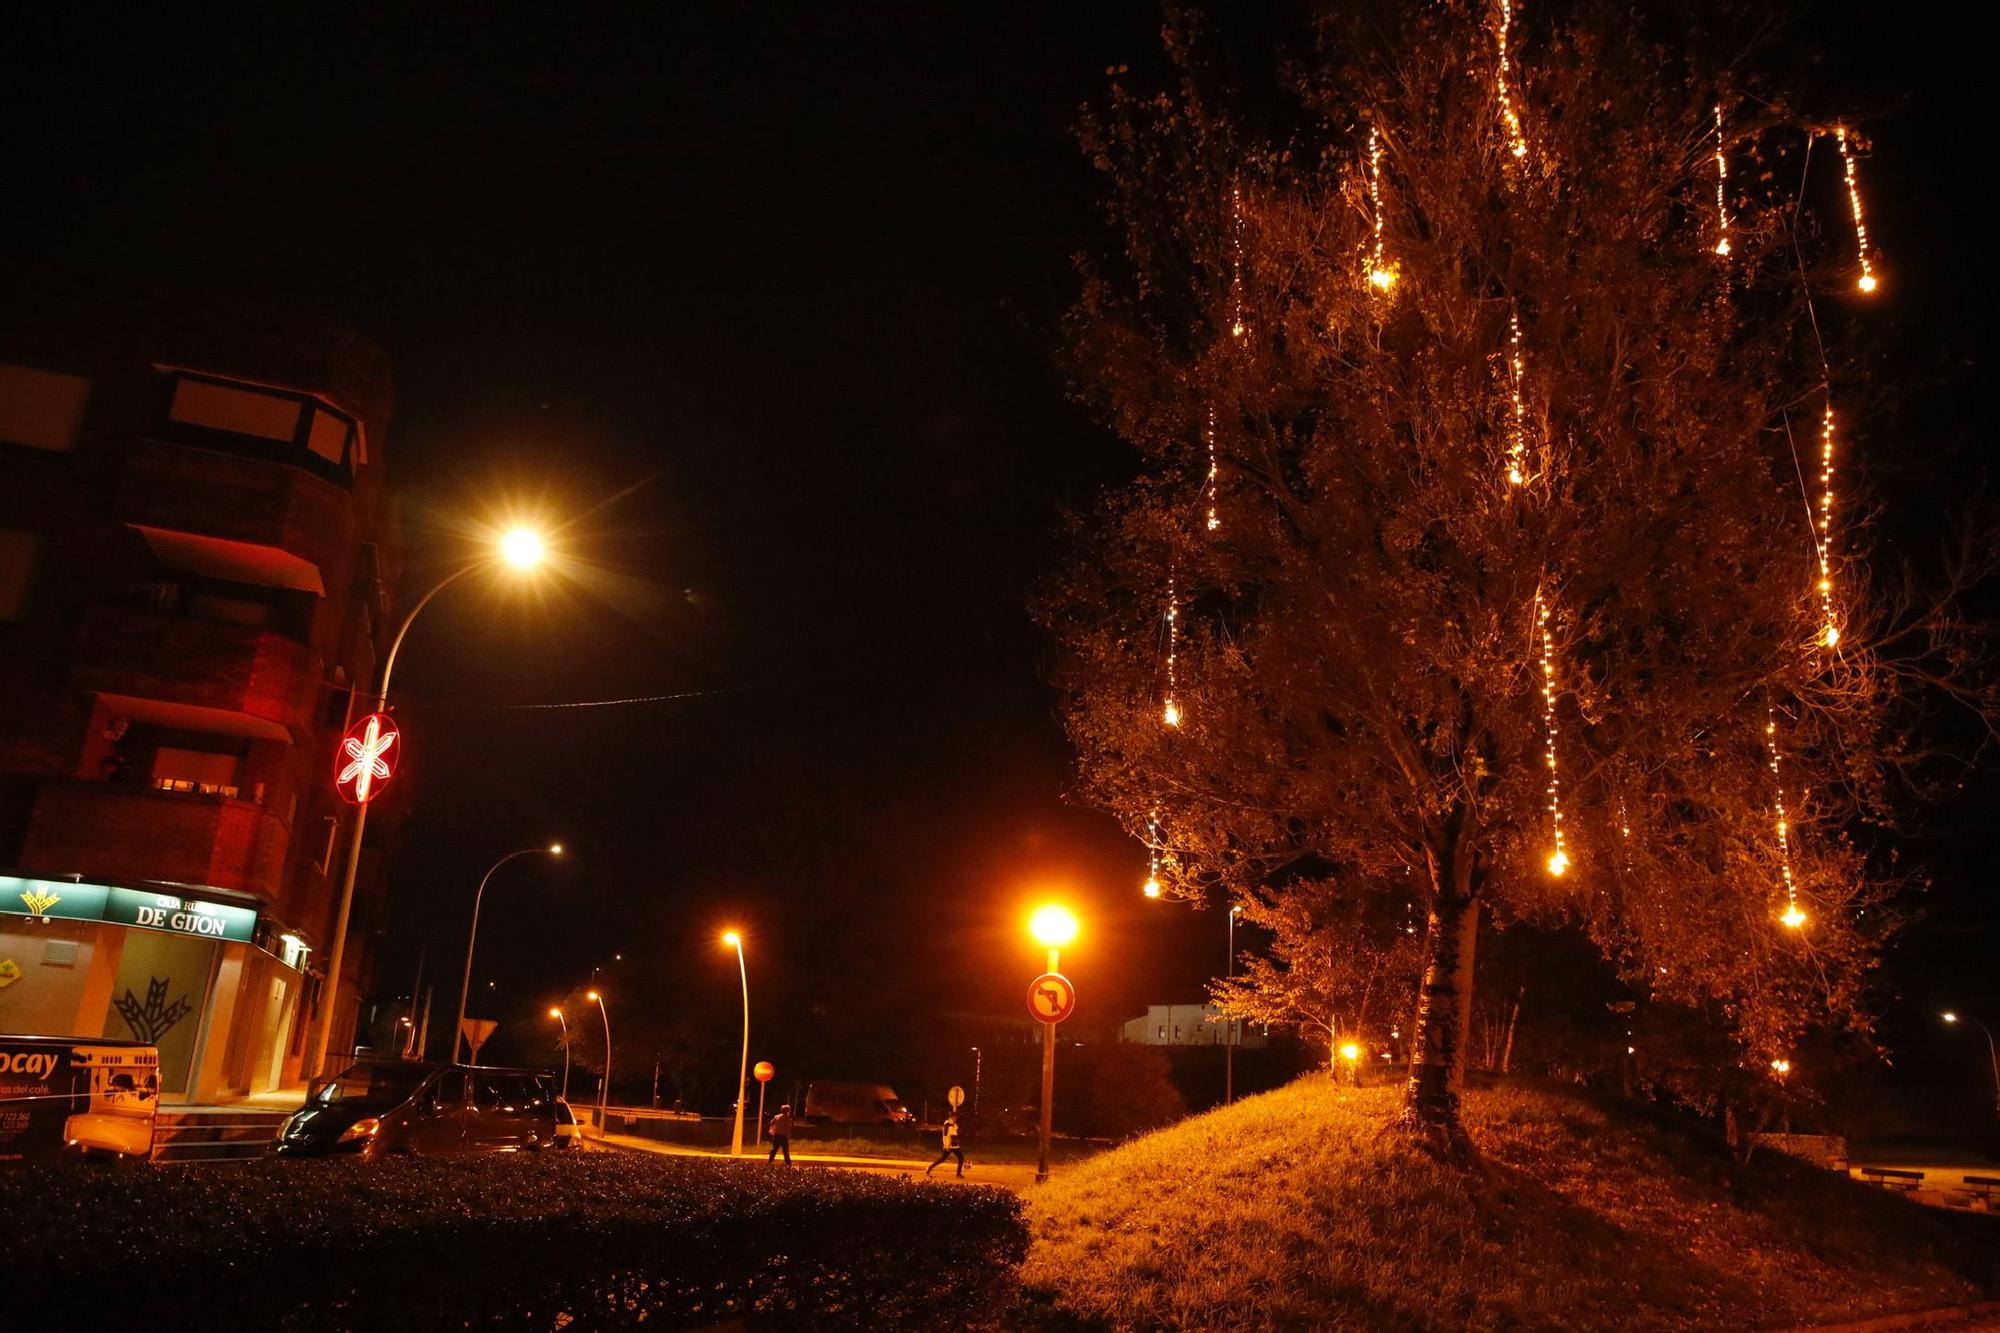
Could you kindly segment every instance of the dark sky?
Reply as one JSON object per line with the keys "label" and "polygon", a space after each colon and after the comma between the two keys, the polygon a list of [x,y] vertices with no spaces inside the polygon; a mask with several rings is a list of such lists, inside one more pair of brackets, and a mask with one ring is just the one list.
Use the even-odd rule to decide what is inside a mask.
{"label": "dark sky", "polygon": [[[394,865],[390,966],[410,969],[420,940],[455,956],[474,881],[498,854],[556,836],[575,849],[569,865],[516,862],[490,894],[479,972],[519,1006],[538,1006],[617,951],[696,1013],[733,1023],[734,969],[712,940],[725,922],[747,930],[759,1032],[797,1030],[814,1004],[860,995],[911,1029],[935,1009],[1013,1012],[1035,963],[1018,914],[1039,887],[1061,885],[1088,922],[1069,966],[1096,1018],[1191,994],[1222,950],[1220,914],[1147,906],[1135,894],[1144,856],[1106,820],[1064,801],[1071,773],[1024,593],[1056,557],[1059,512],[1126,474],[1132,458],[1068,404],[1049,362],[1050,323],[1070,292],[1069,252],[1093,241],[1093,181],[1067,135],[1079,103],[1103,92],[1106,66],[1154,60],[1156,7],[1096,0],[1068,5],[646,6],[647,17],[593,18],[575,8],[210,26],[186,14],[8,34],[0,231],[8,257],[251,299],[349,322],[392,353],[400,399],[389,464],[403,495],[412,588],[462,555],[469,523],[519,512],[563,523],[568,578],[534,591],[462,586],[424,615],[398,676],[414,803]],[[1883,475],[1918,510],[1980,475],[1971,383],[1984,363],[1984,216],[1965,207],[1987,169],[1969,103],[1972,51],[1918,14],[1840,6],[1801,25],[1831,52],[1824,73],[1872,111],[1871,219],[1890,271],[1884,356],[1920,386]],[[1920,999],[1978,997],[1996,936],[1977,823],[1933,833],[1949,925],[1931,924],[1897,985]],[[530,711],[513,705],[682,692],[720,693],[638,707]]]}

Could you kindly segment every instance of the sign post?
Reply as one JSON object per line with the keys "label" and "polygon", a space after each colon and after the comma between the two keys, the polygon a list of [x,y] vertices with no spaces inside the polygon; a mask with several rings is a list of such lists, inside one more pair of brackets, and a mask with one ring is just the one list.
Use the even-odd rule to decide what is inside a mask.
{"label": "sign post", "polygon": [[1048,1180],[1052,1117],[1056,1026],[1073,1012],[1077,1000],[1073,984],[1059,972],[1059,949],[1051,946],[1048,950],[1048,970],[1032,982],[1027,993],[1031,1013],[1043,1026],[1043,1054],[1038,1169],[1035,1182],[1042,1183]]}
{"label": "sign post", "polygon": [[965,1099],[965,1091],[961,1086],[955,1085],[949,1089],[947,1096],[948,1103],[954,1112],[961,1107]]}
{"label": "sign post", "polygon": [[769,1061],[760,1061],[754,1067],[752,1072],[759,1084],[759,1110],[753,1148],[761,1146],[761,1138],[762,1128],[765,1122],[765,1096],[768,1084],[775,1075],[775,1067]]}

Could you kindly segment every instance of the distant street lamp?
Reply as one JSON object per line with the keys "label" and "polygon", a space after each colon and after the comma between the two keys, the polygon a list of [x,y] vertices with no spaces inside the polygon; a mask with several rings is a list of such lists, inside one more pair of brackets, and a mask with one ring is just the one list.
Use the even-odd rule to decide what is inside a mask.
{"label": "distant street lamp", "polygon": [[[304,1069],[324,1074],[332,1028],[338,1017],[338,1002],[345,947],[369,804],[357,803],[348,853],[344,865],[324,983],[319,997],[320,1019]],[[401,621],[384,658],[368,712],[374,715],[385,712],[394,664],[414,618],[445,588],[472,573],[490,568],[500,561],[522,570],[540,563],[546,554],[541,538],[526,529],[517,528],[500,538],[495,551],[468,562],[432,586],[412,606]]]}
{"label": "distant street lamp", "polygon": [[741,934],[731,929],[722,935],[722,943],[735,949],[741,978],[743,1015],[742,1030],[742,1046],[731,1149],[732,1156],[741,1156],[743,1151],[744,1129],[744,1116],[748,1070],[749,1028],[749,1005],[747,985],[747,971]]}
{"label": "distant street lamp", "polygon": [[[1237,1045],[1238,1019],[1232,1015],[1227,1020],[1225,1067],[1225,1105],[1233,1104],[1233,1056]],[[1234,946],[1234,929],[1237,918],[1243,909],[1238,905],[1231,905],[1228,914],[1228,952],[1226,976],[1233,981],[1236,952]]]}
{"label": "distant street lamp", "polygon": [[561,1038],[564,1060],[561,1097],[567,1102],[568,1096],[568,1088],[571,1059],[570,1039],[567,1030],[566,1018],[562,1009],[558,1007],[552,1007],[549,1011],[550,1016],[558,1021],[561,1026]]}
{"label": "distant street lamp", "polygon": [[609,1081],[612,1068],[612,1045],[607,1013],[601,992],[594,989],[587,992],[587,999],[597,1003],[603,1023],[606,1048],[606,1056],[600,1092],[599,1120],[598,1127],[601,1138],[608,1130],[607,1110]]}
{"label": "distant street lamp", "polygon": [[[544,847],[531,847],[509,853],[493,864],[482,878],[476,892],[466,950],[459,1007],[454,1031],[453,1058],[456,1062],[459,1041],[464,1035],[469,985],[484,890],[495,872],[506,863],[519,857],[534,854],[546,854],[559,857],[564,853],[562,844],[554,843]],[[466,1044],[470,1054],[471,1044],[467,1037]]]}
{"label": "distant street lamp", "polygon": [[1955,1025],[1962,1021],[1979,1028],[1985,1036],[1989,1046],[1989,1057],[1995,1089],[1995,1105],[1996,1115],[2000,1115],[2000,1054],[1996,1054],[1994,1036],[1990,1029],[1978,1020],[1949,1011],[1945,1011],[1939,1016],[1947,1025]]}
{"label": "distant street lamp", "polygon": [[[1032,937],[1047,949],[1047,973],[1059,973],[1060,947],[1072,942],[1078,933],[1078,923],[1073,914],[1063,907],[1050,905],[1037,909],[1030,918],[1029,926]],[[1043,1022],[1043,1054],[1037,1183],[1048,1180],[1051,1136],[1056,1022]]]}

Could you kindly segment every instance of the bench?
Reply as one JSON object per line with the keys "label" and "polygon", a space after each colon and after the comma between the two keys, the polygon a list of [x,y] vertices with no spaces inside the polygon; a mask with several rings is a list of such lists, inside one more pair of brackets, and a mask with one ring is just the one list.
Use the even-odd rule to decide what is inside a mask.
{"label": "bench", "polygon": [[1862,1166],[1855,1168],[1855,1174],[1862,1180],[1888,1188],[1906,1191],[1916,1191],[1924,1181],[1924,1172],[1884,1167]]}
{"label": "bench", "polygon": [[1996,1191],[2000,1191],[2000,1177],[1995,1177],[1967,1174],[1963,1178],[1963,1183],[1990,1212],[1995,1204]]}

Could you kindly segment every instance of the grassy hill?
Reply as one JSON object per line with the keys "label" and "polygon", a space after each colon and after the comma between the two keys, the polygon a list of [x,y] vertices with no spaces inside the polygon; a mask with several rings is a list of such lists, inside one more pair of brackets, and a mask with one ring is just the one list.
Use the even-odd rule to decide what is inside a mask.
{"label": "grassy hill", "polygon": [[1399,1088],[1337,1089],[1321,1076],[1191,1119],[1065,1170],[1028,1200],[1032,1247],[1023,1271],[1028,1325],[1208,1328],[1487,1328],[1646,1329],[1787,1327],[1974,1301],[2000,1290],[2000,1218],[1949,1216],[1769,1153],[1743,1167],[1713,1146],[1631,1108],[1563,1088],[1513,1087],[1468,1093],[1464,1118],[1482,1159],[1469,1173],[1437,1161],[1388,1128],[1399,1106]]}

